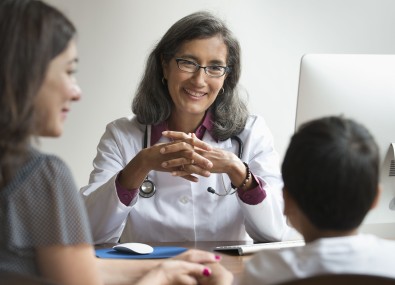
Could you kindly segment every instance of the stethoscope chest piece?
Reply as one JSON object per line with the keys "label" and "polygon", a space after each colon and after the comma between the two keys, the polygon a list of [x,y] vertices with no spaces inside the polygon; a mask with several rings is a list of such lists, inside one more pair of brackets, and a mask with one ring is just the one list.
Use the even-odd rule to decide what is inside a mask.
{"label": "stethoscope chest piece", "polygon": [[155,194],[156,190],[156,188],[154,184],[151,180],[147,179],[149,178],[147,177],[142,184],[139,189],[139,195],[142,197],[147,198],[151,197]]}

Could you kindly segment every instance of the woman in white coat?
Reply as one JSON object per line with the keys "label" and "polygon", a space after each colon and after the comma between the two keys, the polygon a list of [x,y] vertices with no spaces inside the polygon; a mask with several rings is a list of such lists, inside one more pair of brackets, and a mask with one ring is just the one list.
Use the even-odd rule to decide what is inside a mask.
{"label": "woman in white coat", "polygon": [[240,74],[240,48],[238,42],[222,21],[208,12],[197,12],[182,18],[171,27],[153,50],[148,59],[145,72],[132,104],[133,116],[118,119],[108,124],[106,130],[99,143],[97,155],[93,162],[94,168],[91,174],[89,184],[81,189],[91,224],[95,243],[133,241],[137,242],[218,240],[239,241],[243,240],[268,241],[282,240],[288,229],[283,215],[282,186],[278,155],[274,148],[271,134],[263,118],[249,113],[239,94],[238,85]]}

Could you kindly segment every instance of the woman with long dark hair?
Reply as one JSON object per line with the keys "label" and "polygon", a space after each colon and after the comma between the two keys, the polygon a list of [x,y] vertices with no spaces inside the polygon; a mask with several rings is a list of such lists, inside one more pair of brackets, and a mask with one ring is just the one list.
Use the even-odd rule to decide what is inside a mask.
{"label": "woman with long dark hair", "polygon": [[[55,156],[42,153],[33,147],[32,141],[41,137],[57,137],[62,134],[64,122],[70,110],[71,103],[80,100],[81,94],[74,75],[77,67],[78,58],[75,37],[76,30],[71,22],[58,10],[40,1],[30,0],[1,0],[0,5],[0,263],[0,270],[30,276],[40,277],[59,284],[130,284],[142,277],[136,284],[190,284],[214,282],[209,276],[212,271],[207,267],[213,265],[218,272],[222,283],[231,280],[231,275],[216,262],[218,258],[212,253],[200,251],[188,251],[171,260],[163,262],[159,260],[140,261],[99,259],[95,257],[90,228],[84,207],[69,169],[61,159]],[[182,259],[196,262],[186,262]]]}

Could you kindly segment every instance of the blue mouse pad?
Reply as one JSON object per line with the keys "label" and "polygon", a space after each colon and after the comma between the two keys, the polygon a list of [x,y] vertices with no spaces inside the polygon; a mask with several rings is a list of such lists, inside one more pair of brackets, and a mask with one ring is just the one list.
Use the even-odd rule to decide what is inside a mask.
{"label": "blue mouse pad", "polygon": [[120,252],[115,250],[111,248],[96,249],[95,252],[97,257],[101,258],[124,259],[152,259],[169,258],[185,252],[187,248],[180,247],[164,246],[159,246],[157,247],[153,247],[154,251],[149,254],[140,254]]}

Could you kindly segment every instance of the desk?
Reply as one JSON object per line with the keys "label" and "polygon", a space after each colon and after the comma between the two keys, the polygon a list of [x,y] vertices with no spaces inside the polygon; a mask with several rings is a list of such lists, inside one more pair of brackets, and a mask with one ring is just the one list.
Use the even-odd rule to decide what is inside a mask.
{"label": "desk", "polygon": [[234,241],[230,242],[206,241],[200,241],[196,242],[183,242],[167,243],[169,242],[163,243],[150,243],[150,245],[157,246],[179,246],[187,248],[194,248],[214,252],[222,257],[221,264],[226,268],[233,273],[234,277],[234,285],[238,284],[241,276],[244,269],[244,262],[252,257],[252,255],[240,256],[237,254],[232,254],[218,251],[214,251],[213,248],[217,246],[221,246],[241,244],[245,244],[248,243],[243,241],[239,242]]}
{"label": "desk", "polygon": [[[233,285],[240,285],[239,281],[241,276],[244,269],[244,262],[252,257],[252,255],[240,256],[237,254],[233,254],[225,252],[214,251],[213,248],[217,246],[222,246],[242,244],[247,244],[252,242],[236,241],[228,241],[224,242],[214,241],[200,241],[196,242],[190,241],[192,242],[149,242],[148,244],[152,246],[171,246],[184,247],[189,249],[193,249],[192,248],[214,252],[222,257],[221,264],[231,272],[233,273],[234,277]],[[96,248],[110,247],[114,244],[104,244],[102,245],[97,245]]]}

